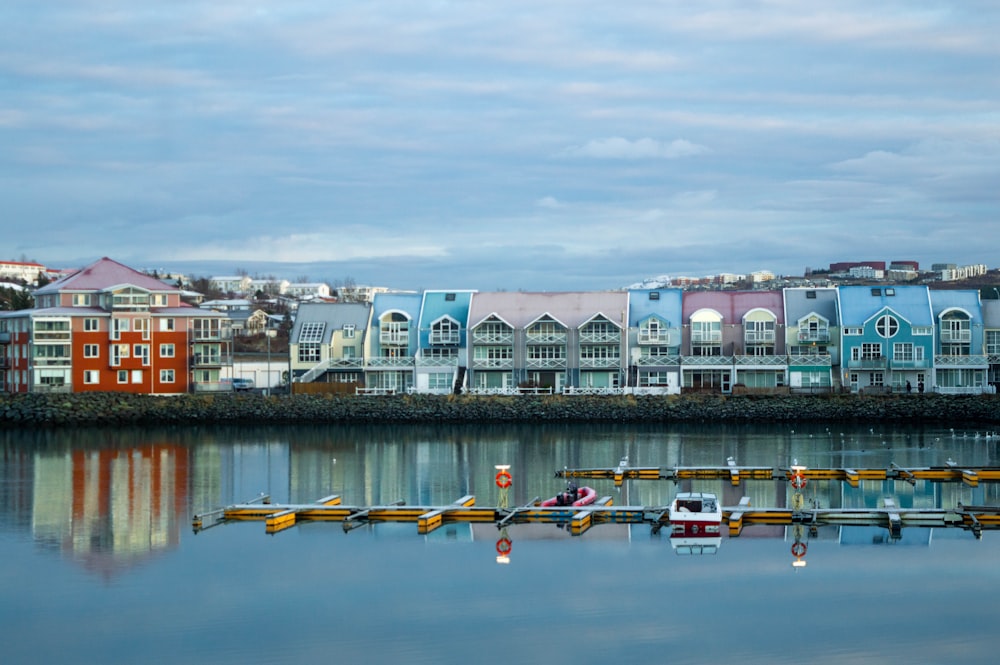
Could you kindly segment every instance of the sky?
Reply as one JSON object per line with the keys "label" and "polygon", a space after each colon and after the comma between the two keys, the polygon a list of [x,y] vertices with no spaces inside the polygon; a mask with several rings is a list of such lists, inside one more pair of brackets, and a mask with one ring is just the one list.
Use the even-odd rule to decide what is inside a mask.
{"label": "sky", "polygon": [[239,271],[300,281],[354,282],[404,289],[437,288],[556,291],[619,288],[653,276],[696,276],[766,270],[789,276],[843,260],[998,265],[996,223],[1000,205],[1000,3],[983,1],[632,0],[368,1],[5,0],[0,6],[0,257],[72,269],[106,255],[133,267],[211,276]]}

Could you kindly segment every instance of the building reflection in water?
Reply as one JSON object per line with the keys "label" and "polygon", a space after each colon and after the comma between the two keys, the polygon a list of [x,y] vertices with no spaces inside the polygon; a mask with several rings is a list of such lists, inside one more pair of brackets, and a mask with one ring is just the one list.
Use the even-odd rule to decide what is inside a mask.
{"label": "building reflection in water", "polygon": [[[935,464],[950,456],[969,464],[989,465],[992,453],[969,441],[925,445],[919,433],[877,434],[877,447],[856,432],[837,437],[825,431],[795,433],[777,428],[684,428],[595,426],[482,426],[456,426],[181,428],[160,431],[104,430],[0,433],[3,466],[0,470],[0,526],[30,531],[38,543],[65,552],[89,568],[107,574],[176,547],[194,514],[268,493],[275,503],[302,503],[339,493],[347,505],[373,505],[400,500],[416,505],[445,505],[467,494],[476,495],[478,505],[496,505],[495,464],[510,464],[514,480],[509,503],[519,506],[537,496],[549,496],[564,485],[552,472],[565,467],[610,467],[627,454],[633,466],[722,466],[730,455],[741,464],[782,466],[797,458],[814,465],[883,468],[892,463],[914,466]],[[806,507],[875,508],[885,496],[894,496],[900,508],[945,508],[998,502],[998,483],[971,488],[958,483],[862,481],[858,489],[837,481],[816,481],[802,490]],[[665,506],[676,491],[705,491],[717,494],[725,506],[735,506],[746,495],[754,506],[790,506],[792,493],[785,481],[747,481],[736,487],[722,481],[694,480],[675,484],[664,481],[629,481],[620,489],[609,482],[596,488],[600,495],[612,495],[616,505]],[[842,544],[890,542],[877,528],[868,533],[820,530],[801,541],[836,540]],[[494,525],[451,526],[432,537],[445,540],[498,539]],[[585,534],[587,539],[631,539],[649,528],[599,524]],[[511,540],[571,537],[565,531],[546,525],[540,529],[512,529]],[[784,526],[747,526],[740,537],[790,539]],[[930,543],[930,529],[903,529],[907,541]],[[972,537],[957,529],[954,537]]]}

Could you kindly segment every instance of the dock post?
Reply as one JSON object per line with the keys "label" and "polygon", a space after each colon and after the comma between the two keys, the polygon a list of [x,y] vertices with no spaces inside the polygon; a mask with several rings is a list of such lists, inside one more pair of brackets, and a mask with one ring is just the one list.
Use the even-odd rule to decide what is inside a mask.
{"label": "dock post", "polygon": [[512,477],[509,471],[511,465],[507,464],[499,464],[494,467],[498,470],[495,478],[495,482],[499,490],[498,502],[497,506],[501,509],[507,509],[509,505],[508,496],[508,491],[512,484]]}

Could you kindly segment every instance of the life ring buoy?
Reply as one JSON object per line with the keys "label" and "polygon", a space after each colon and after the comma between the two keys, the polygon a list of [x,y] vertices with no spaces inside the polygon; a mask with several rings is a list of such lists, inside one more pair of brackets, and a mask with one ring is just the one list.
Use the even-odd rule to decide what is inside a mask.
{"label": "life ring buoy", "polygon": [[794,473],[791,478],[791,484],[793,488],[798,489],[803,489],[807,484],[807,478],[803,474],[799,473]]}
{"label": "life ring buoy", "polygon": [[512,549],[512,544],[511,540],[507,537],[501,537],[496,544],[496,550],[497,554],[501,556],[505,556],[509,555]]}
{"label": "life ring buoy", "polygon": [[791,547],[791,551],[792,555],[798,558],[805,556],[807,549],[806,543],[800,542],[795,542]]}
{"label": "life ring buoy", "polygon": [[495,481],[497,486],[502,489],[506,489],[510,487],[512,483],[512,478],[510,473],[506,470],[501,470],[496,474]]}

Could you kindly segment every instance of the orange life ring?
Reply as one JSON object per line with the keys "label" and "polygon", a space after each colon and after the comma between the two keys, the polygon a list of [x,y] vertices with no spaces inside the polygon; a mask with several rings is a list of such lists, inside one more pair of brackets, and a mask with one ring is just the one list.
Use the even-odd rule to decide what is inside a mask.
{"label": "orange life ring", "polygon": [[805,556],[807,549],[807,545],[802,542],[796,542],[791,546],[791,551],[792,555],[798,558]]}
{"label": "orange life ring", "polygon": [[497,486],[502,489],[505,489],[510,487],[512,483],[512,478],[510,473],[506,470],[501,470],[496,474],[495,481]]}
{"label": "orange life ring", "polygon": [[509,555],[512,549],[512,543],[510,539],[506,537],[503,537],[498,540],[496,544],[496,548],[497,554],[501,556],[505,556]]}
{"label": "orange life ring", "polygon": [[793,488],[798,489],[803,489],[807,484],[807,478],[803,474],[799,473],[794,473],[791,478],[791,484]]}

